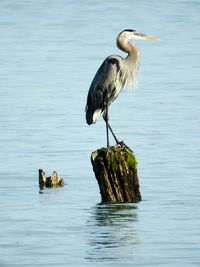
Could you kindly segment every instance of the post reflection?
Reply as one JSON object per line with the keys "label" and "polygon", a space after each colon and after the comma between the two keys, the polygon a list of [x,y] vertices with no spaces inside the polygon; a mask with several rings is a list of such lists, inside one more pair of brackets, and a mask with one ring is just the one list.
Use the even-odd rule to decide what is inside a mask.
{"label": "post reflection", "polygon": [[87,259],[98,262],[99,261],[129,261],[134,259],[134,253],[138,246],[139,238],[137,232],[137,223],[138,219],[137,212],[137,207],[133,204],[106,204],[104,205],[96,205],[91,211],[91,218],[87,223],[89,234],[89,238],[88,242],[89,246],[89,250],[87,252]]}

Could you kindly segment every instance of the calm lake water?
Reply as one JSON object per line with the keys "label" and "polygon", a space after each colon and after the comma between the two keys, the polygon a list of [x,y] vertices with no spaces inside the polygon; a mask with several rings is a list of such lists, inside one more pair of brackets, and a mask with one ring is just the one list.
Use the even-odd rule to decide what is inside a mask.
{"label": "calm lake water", "polygon": [[[178,0],[143,1],[119,0],[114,1],[24,0],[0,0],[0,123],[1,127],[0,140],[0,267],[27,266],[179,266],[200,266],[200,138],[200,82],[200,49],[200,1]],[[137,89],[133,95],[126,88],[110,109],[110,116],[116,135],[135,151],[138,162],[139,174],[143,201],[138,204],[101,205],[99,192],[90,161],[91,152],[106,145],[105,126],[101,117],[96,125],[86,126],[84,110],[88,88],[95,73],[102,61],[110,54],[119,54],[125,56],[115,45],[115,39],[118,33],[125,28],[131,28],[161,38],[156,42],[137,41],[137,45],[141,52],[141,62]],[[66,186],[59,189],[44,190],[43,194],[39,194],[38,181],[38,168],[42,168],[50,175],[55,169],[64,178]]]}

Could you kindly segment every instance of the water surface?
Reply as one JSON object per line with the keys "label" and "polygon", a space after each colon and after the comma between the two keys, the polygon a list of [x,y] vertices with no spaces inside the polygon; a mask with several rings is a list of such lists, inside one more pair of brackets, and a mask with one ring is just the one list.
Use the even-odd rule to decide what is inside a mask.
{"label": "water surface", "polygon": [[[199,139],[200,125],[200,92],[199,88],[200,34],[199,1],[123,1],[52,1],[48,0],[26,1],[1,0],[0,5],[0,123],[1,127],[0,142],[0,227],[1,231],[0,246],[0,266],[169,266],[200,266],[200,234],[199,181],[200,143]],[[97,124],[89,127],[85,124],[84,110],[88,88],[97,69],[106,56],[116,53],[125,56],[115,45],[115,39],[118,33],[125,28],[131,28],[160,37],[160,42],[136,42],[142,54],[138,82],[138,88],[133,96],[125,89],[110,109],[110,117],[117,136],[133,149],[137,157],[143,202],[136,204],[100,205],[100,195],[90,162],[90,153],[106,144],[104,120],[99,119]],[[58,189],[44,190],[43,194],[39,194],[38,181],[38,168],[42,168],[49,174],[56,170],[65,180],[65,187]]]}

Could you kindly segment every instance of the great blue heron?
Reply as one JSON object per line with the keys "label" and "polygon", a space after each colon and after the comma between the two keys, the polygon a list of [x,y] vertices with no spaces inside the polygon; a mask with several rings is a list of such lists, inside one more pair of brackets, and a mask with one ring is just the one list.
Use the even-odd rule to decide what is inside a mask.
{"label": "great blue heron", "polygon": [[116,40],[118,48],[129,54],[126,58],[116,55],[112,55],[106,58],[98,70],[90,86],[87,98],[86,109],[85,107],[86,115],[86,120],[89,125],[95,123],[99,115],[103,112],[103,117],[106,123],[107,148],[109,146],[109,129],[112,134],[116,142],[119,143],[109,123],[108,108],[111,102],[115,100],[121,91],[125,84],[133,82],[136,76],[138,70],[139,64],[139,50],[130,39],[147,40],[156,40],[157,38],[153,37],[140,33],[135,30],[129,29],[123,30],[125,31],[120,32]]}

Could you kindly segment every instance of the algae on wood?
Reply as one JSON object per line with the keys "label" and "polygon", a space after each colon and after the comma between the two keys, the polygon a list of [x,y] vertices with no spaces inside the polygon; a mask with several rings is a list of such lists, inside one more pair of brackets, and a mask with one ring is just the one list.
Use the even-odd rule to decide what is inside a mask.
{"label": "algae on wood", "polygon": [[94,172],[99,185],[102,202],[137,202],[141,201],[141,195],[139,189],[139,181],[137,173],[137,162],[135,157],[133,153],[130,148],[123,143],[120,143],[112,147],[99,149],[91,154],[91,160],[93,167]]}

